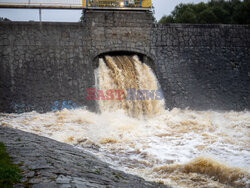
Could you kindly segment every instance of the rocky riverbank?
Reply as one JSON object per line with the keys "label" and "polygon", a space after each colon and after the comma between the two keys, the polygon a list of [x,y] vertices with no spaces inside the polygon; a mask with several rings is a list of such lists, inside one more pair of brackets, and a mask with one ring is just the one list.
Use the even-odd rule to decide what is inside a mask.
{"label": "rocky riverbank", "polygon": [[91,154],[75,148],[67,144],[58,142],[54,140],[18,130],[0,126],[0,142],[4,143],[7,151],[12,158],[14,163],[19,165],[19,166],[22,171],[22,176],[21,183],[15,185],[15,187],[38,187],[42,188],[57,187],[61,187],[65,188],[72,187],[116,187],[133,188],[146,187],[169,187],[158,183],[148,182],[139,177],[127,174],[123,172],[110,168],[108,164],[101,161]]}

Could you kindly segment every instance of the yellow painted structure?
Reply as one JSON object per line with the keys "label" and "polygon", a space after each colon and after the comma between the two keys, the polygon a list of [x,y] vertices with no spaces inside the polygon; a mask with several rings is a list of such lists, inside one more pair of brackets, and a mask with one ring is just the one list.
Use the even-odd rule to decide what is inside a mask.
{"label": "yellow painted structure", "polygon": [[82,6],[85,7],[86,7],[86,0],[82,0]]}
{"label": "yellow painted structure", "polygon": [[143,1],[142,2],[142,7],[145,8],[150,8],[148,7],[152,8],[152,1],[150,0],[145,0]]}
{"label": "yellow painted structure", "polygon": [[151,0],[85,0],[87,1],[83,2],[83,7],[105,7],[122,8],[151,8],[152,6]]}

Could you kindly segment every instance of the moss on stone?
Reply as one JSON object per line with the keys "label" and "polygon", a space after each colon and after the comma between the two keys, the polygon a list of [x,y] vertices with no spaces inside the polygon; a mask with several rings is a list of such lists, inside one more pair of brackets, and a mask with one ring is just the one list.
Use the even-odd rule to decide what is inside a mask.
{"label": "moss on stone", "polygon": [[4,144],[0,142],[0,187],[6,188],[11,187],[13,187],[13,184],[19,182],[21,178],[21,174],[20,176],[21,170],[14,164],[12,164],[11,160],[7,152],[6,151]]}

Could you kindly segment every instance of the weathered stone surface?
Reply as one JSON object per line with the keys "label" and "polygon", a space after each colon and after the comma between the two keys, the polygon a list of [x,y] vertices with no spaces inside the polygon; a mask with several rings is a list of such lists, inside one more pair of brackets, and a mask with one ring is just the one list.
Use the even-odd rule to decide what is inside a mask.
{"label": "weathered stone surface", "polygon": [[95,57],[102,53],[113,51],[131,51],[148,55],[150,51],[150,36],[153,17],[150,13],[139,11],[134,12],[126,11],[121,12],[113,11],[108,12],[102,11],[88,11],[84,23],[42,23],[20,22],[0,23],[0,33],[4,33],[0,37],[0,111],[9,112],[22,112],[35,110],[41,112],[65,108],[73,108],[79,106],[86,106],[91,110],[95,110],[95,101],[90,101],[86,100],[86,88],[90,88],[94,87],[94,70],[96,67],[93,62]]}
{"label": "weathered stone surface", "polygon": [[166,99],[167,108],[177,107],[182,108],[190,107],[192,109],[205,110],[209,109],[220,110],[237,110],[250,109],[250,25],[205,25],[171,24],[163,25],[153,24],[152,13],[140,11],[94,11],[88,10],[85,15],[85,20],[81,23],[54,23],[4,22],[0,23],[0,112],[21,112],[35,110],[41,112],[65,108],[73,108],[79,106],[87,106],[91,111],[96,109],[95,101],[86,101],[86,88],[95,87],[94,70],[97,64],[95,61],[97,56],[104,53],[118,51],[122,52],[126,51],[143,54],[154,62],[154,67]]}
{"label": "weathered stone surface", "polygon": [[168,108],[178,107],[183,108],[190,107],[191,109],[204,110],[239,110],[250,109],[250,78],[248,74],[250,71],[250,25],[207,25],[173,24],[155,25],[153,29],[152,39],[156,54],[156,69],[158,72],[158,78],[161,84]]}
{"label": "weathered stone surface", "polygon": [[[115,187],[113,188],[122,187],[132,187],[136,188],[143,187],[169,187],[165,185],[160,185],[157,183],[147,182],[143,179],[139,177],[127,174],[123,172],[110,168],[108,164],[101,161],[91,154],[75,148],[73,146],[62,143],[43,137],[18,130],[0,126],[0,142],[4,143],[7,151],[10,155],[14,163],[18,164],[22,171],[22,182],[13,187],[18,187],[31,186],[37,188],[43,188],[56,187],[60,188],[73,187],[95,187],[100,188],[105,187]],[[36,153],[38,157],[33,157],[30,153]]]}

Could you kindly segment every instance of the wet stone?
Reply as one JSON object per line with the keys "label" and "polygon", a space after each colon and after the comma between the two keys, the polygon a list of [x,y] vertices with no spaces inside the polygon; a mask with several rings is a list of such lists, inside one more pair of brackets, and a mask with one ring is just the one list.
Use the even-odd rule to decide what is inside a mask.
{"label": "wet stone", "polygon": [[65,184],[70,183],[71,179],[71,178],[63,176],[64,175],[60,175],[56,180],[56,183],[63,184]]}
{"label": "wet stone", "polygon": [[[108,187],[112,188],[123,187],[136,187],[134,188],[143,187],[159,187],[158,184],[151,182],[147,182],[143,179],[136,176],[131,175],[110,168],[108,164],[101,161],[91,154],[75,148],[67,144],[61,143],[51,139],[18,130],[0,126],[0,142],[4,143],[7,151],[13,160],[14,163],[19,165],[23,172],[22,176],[23,176],[21,183],[14,185],[14,187],[26,187],[23,185],[29,185],[32,187],[40,188],[61,187],[99,187]],[[122,175],[123,178],[117,179],[113,176],[114,173],[118,173]],[[101,173],[96,173],[92,169],[99,169]],[[36,153],[38,157],[34,158],[32,153]],[[165,185],[160,185],[160,187],[169,187]],[[20,147],[20,145],[24,145],[24,147]]]}
{"label": "wet stone", "polygon": [[29,180],[29,183],[34,184],[36,184],[41,183],[42,179],[40,178],[33,178]]}
{"label": "wet stone", "polygon": [[69,184],[62,184],[57,186],[60,188],[69,188],[73,187]]}
{"label": "wet stone", "polygon": [[36,184],[31,187],[33,188],[56,188],[57,187],[55,182],[50,182],[52,183],[46,183]]}
{"label": "wet stone", "polygon": [[34,177],[35,173],[34,171],[30,171],[30,172],[24,174],[27,178]]}

